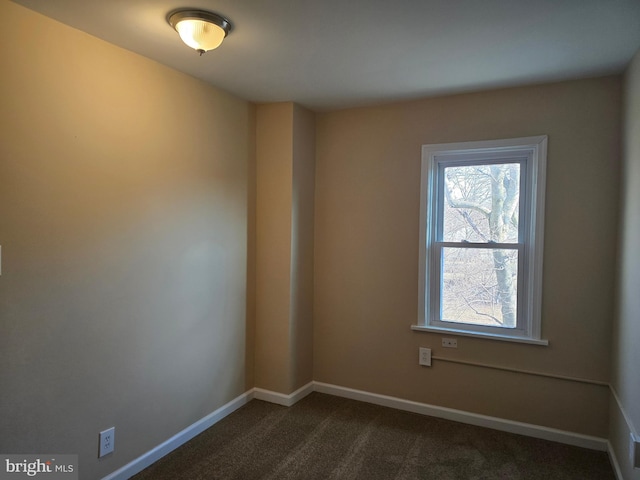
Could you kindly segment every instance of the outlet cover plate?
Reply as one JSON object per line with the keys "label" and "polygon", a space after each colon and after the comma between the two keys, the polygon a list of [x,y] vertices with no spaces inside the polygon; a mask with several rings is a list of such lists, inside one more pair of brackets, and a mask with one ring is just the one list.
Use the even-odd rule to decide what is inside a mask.
{"label": "outlet cover plate", "polygon": [[419,347],[419,365],[427,366],[431,366],[431,349],[423,347]]}
{"label": "outlet cover plate", "polygon": [[98,459],[113,452],[114,450],[115,431],[115,427],[112,427],[99,433],[99,452]]}

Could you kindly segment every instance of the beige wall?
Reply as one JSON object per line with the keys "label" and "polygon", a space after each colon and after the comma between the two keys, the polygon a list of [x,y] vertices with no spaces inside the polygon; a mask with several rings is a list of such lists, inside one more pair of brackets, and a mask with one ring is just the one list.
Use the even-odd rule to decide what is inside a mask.
{"label": "beige wall", "polygon": [[314,115],[300,106],[288,102],[257,106],[256,141],[256,310],[255,377],[257,387],[285,394],[289,394],[312,380],[313,346],[312,336],[313,272],[314,149]]}
{"label": "beige wall", "polygon": [[293,105],[289,103],[258,105],[256,116],[256,327],[255,354],[255,380],[258,387],[286,394],[290,393],[290,376],[291,358],[289,346],[290,338],[289,314],[291,285],[291,221],[292,171]]}
{"label": "beige wall", "polygon": [[[246,390],[247,363],[245,345],[246,328],[248,169],[253,153],[254,106],[187,76],[2,0],[0,16],[8,20],[0,32],[0,242],[3,256],[0,297],[0,453],[79,453],[81,478],[99,478],[153,448]],[[112,456],[97,460],[98,431],[116,426],[116,451]]]}
{"label": "beige wall", "polygon": [[[432,347],[435,355],[607,382],[609,378],[611,328],[618,201],[620,105],[621,87],[619,76],[439,98],[320,114],[317,122],[315,259],[314,380],[463,410],[599,436],[607,436],[608,388],[434,361],[432,369],[417,366],[418,346]],[[459,337],[457,350],[441,350],[439,334],[413,332],[408,327],[417,321],[418,243],[421,145],[426,144],[544,135],[549,135],[542,330],[551,345],[544,347]]]}
{"label": "beige wall", "polygon": [[640,296],[638,295],[640,282],[640,256],[638,249],[640,242],[640,51],[637,52],[626,73],[625,82],[623,141],[622,202],[620,229],[620,241],[617,316],[614,329],[612,385],[620,402],[613,397],[611,403],[611,429],[610,438],[615,448],[616,455],[623,471],[625,480],[640,479],[640,470],[631,471],[628,447],[630,430],[640,435],[640,376],[637,369],[640,364]]}
{"label": "beige wall", "polygon": [[291,390],[296,390],[313,380],[313,319],[314,227],[315,167],[315,114],[295,104],[293,112],[293,166],[292,199],[292,265],[291,269],[292,283],[291,313],[292,323],[292,335],[291,346],[293,362]]}

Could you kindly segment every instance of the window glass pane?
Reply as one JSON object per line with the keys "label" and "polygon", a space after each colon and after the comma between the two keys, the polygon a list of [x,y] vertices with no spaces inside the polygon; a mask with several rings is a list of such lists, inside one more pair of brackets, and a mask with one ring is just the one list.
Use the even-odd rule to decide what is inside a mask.
{"label": "window glass pane", "polygon": [[462,241],[477,242],[518,243],[518,232],[520,185],[520,163],[505,163],[507,164],[460,166],[444,168],[443,242],[458,242]]}
{"label": "window glass pane", "polygon": [[517,302],[517,285],[518,251],[510,249],[443,248],[441,288],[442,295],[441,314],[442,321],[510,328],[516,328]]}

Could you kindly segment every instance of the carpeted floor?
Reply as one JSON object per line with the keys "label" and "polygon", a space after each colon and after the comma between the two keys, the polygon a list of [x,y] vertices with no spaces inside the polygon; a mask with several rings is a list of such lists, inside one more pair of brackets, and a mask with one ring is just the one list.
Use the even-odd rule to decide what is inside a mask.
{"label": "carpeted floor", "polygon": [[435,480],[543,480],[616,480],[606,453],[594,451],[429,417],[314,392],[290,408],[254,400],[133,478],[137,480],[259,479],[278,480],[292,479],[315,480],[341,479],[388,480],[430,479]]}

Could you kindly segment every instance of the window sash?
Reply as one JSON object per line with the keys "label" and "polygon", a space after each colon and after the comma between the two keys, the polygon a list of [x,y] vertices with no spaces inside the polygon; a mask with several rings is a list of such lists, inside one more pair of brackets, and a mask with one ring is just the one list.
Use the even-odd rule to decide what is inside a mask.
{"label": "window sash", "polygon": [[[503,332],[507,331],[513,334],[524,334],[526,329],[525,320],[523,309],[525,290],[524,266],[525,250],[523,242],[525,221],[520,221],[518,225],[518,243],[478,242],[443,242],[444,233],[445,177],[446,168],[517,164],[520,166],[518,215],[520,219],[526,219],[526,194],[527,162],[530,156],[514,155],[511,151],[496,155],[488,154],[479,159],[477,155],[460,155],[455,159],[451,156],[444,155],[435,157],[436,188],[435,193],[435,229],[431,243],[434,269],[430,273],[432,280],[432,287],[429,293],[431,310],[428,315],[428,324],[436,326],[449,326],[454,325],[459,328],[491,332]],[[499,326],[477,325],[461,322],[452,322],[442,318],[444,247],[476,249],[509,249],[518,250],[516,326],[512,328]]]}
{"label": "window sash", "polygon": [[[428,325],[447,328],[462,328],[467,330],[490,333],[503,333],[521,336],[527,334],[527,321],[525,309],[526,302],[525,283],[525,260],[526,250],[524,244],[485,243],[443,242],[433,242],[432,247],[432,264],[437,267],[432,270],[431,275],[430,290],[427,294],[430,300],[428,304],[429,309],[427,313],[428,319],[424,322]],[[444,250],[446,248],[501,250],[514,250],[518,252],[516,308],[516,327],[508,327],[473,324],[442,319],[442,308],[443,294],[442,290],[443,280]]]}
{"label": "window sash", "polygon": [[[431,240],[442,242],[444,235],[444,213],[445,195],[444,193],[445,169],[451,167],[491,166],[494,165],[520,164],[519,193],[519,219],[524,220],[528,214],[528,201],[527,180],[529,173],[527,168],[530,163],[531,152],[526,156],[515,156],[511,153],[504,155],[496,155],[481,159],[475,157],[463,159],[454,160],[450,157],[444,156],[436,156],[434,162],[436,165],[436,179],[435,199],[434,206],[436,210],[434,217],[436,222],[435,237]],[[518,228],[518,242],[522,242],[526,235],[526,221],[519,221]]]}

